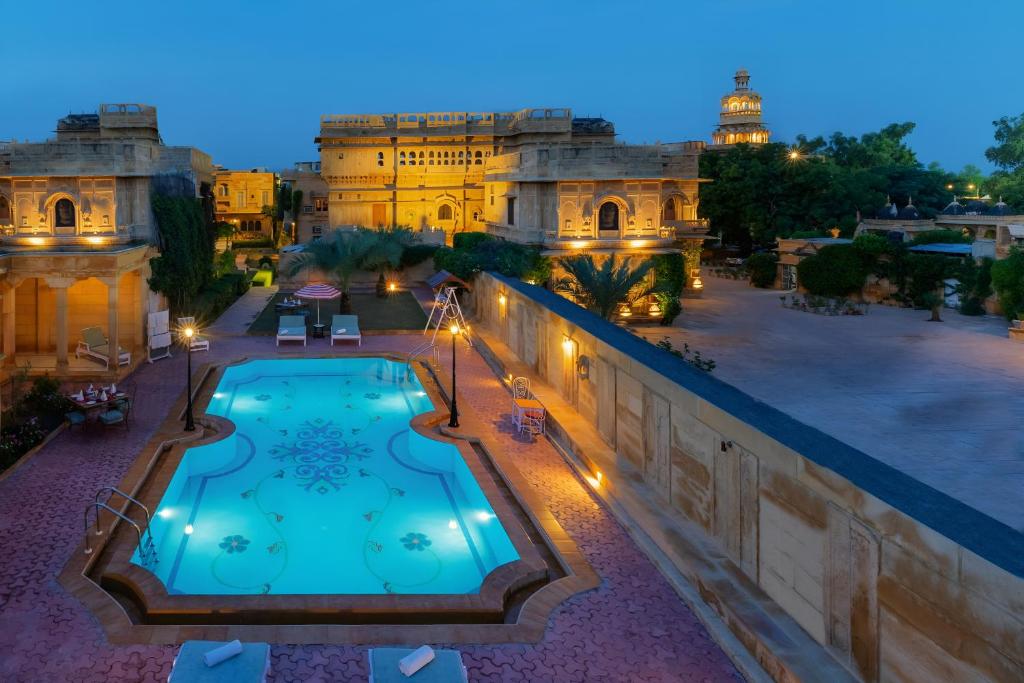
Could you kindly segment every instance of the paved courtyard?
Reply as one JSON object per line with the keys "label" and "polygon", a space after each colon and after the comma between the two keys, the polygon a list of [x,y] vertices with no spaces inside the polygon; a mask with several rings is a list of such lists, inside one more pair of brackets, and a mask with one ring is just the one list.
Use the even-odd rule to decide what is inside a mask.
{"label": "paved courtyard", "polygon": [[952,310],[943,312],[944,323],[926,322],[928,312],[872,306],[866,316],[824,316],[782,308],[778,291],[753,289],[745,283],[708,277],[704,299],[684,301],[684,312],[672,328],[651,327],[636,330],[653,342],[667,334],[680,349],[684,341],[718,363],[713,375],[806,423],[812,425],[1019,530],[1024,530],[1024,445],[1020,421],[1024,413],[1024,346],[1008,341],[1004,319],[966,317]]}
{"label": "paved courtyard", "polygon": [[[732,681],[741,679],[729,660],[659,572],[546,441],[523,442],[508,429],[508,396],[475,351],[463,349],[459,357],[460,405],[488,418],[503,445],[517,453],[525,479],[543,493],[555,517],[574,539],[603,581],[598,589],[574,597],[556,609],[541,643],[529,645],[473,646],[459,643],[472,681]],[[81,540],[81,512],[99,487],[117,483],[182,389],[185,359],[179,352],[174,358],[143,366],[132,378],[140,396],[130,431],[64,432],[10,477],[0,482],[0,530],[6,551],[0,555],[0,682],[75,681],[164,681],[169,673],[175,647],[141,645],[120,647],[108,645],[94,616],[57,584],[56,576]],[[298,646],[272,644],[272,681],[365,681],[368,674],[366,647]],[[273,339],[232,336],[233,327],[244,324],[258,309],[254,305],[235,311],[238,323],[217,325],[212,352],[195,355],[200,362],[273,351]],[[407,351],[422,340],[418,335],[365,337],[361,351]],[[289,349],[287,355],[330,353],[326,340],[314,340],[306,350]]]}

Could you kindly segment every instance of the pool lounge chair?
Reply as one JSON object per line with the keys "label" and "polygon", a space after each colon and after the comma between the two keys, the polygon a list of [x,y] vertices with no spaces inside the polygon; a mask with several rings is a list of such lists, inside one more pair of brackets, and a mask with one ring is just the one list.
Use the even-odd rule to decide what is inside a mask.
{"label": "pool lounge chair", "polygon": [[467,683],[468,679],[466,670],[459,652],[455,650],[434,650],[435,659],[408,678],[399,669],[399,660],[412,653],[414,649],[390,648],[374,648],[369,651],[370,670],[369,683]]}
{"label": "pool lounge chair", "polygon": [[361,334],[358,322],[358,316],[354,315],[343,315],[337,314],[333,315],[331,327],[331,346],[334,345],[335,340],[356,340],[361,347]]}
{"label": "pool lounge chair", "polygon": [[221,683],[230,681],[232,683],[261,683],[266,682],[270,667],[270,647],[265,643],[244,643],[240,654],[209,668],[204,661],[204,655],[225,643],[206,641],[186,641],[181,647],[174,661],[168,683]]}
{"label": "pool lounge chair", "polygon": [[[82,330],[82,339],[78,343],[75,352],[76,357],[79,358],[83,355],[102,361],[107,369],[109,369],[108,342],[100,327],[90,327]],[[118,365],[128,365],[131,361],[130,353],[118,346]]]}
{"label": "pool lounge chair", "polygon": [[288,316],[280,316],[279,325],[275,343],[279,346],[281,341],[302,341],[303,345],[306,346],[306,320],[304,316],[286,315]]}

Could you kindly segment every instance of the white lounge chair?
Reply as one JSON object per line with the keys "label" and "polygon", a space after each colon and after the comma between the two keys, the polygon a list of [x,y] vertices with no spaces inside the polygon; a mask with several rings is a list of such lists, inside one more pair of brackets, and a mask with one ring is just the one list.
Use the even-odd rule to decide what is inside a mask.
{"label": "white lounge chair", "polygon": [[[107,369],[109,369],[109,352],[108,341],[99,327],[90,327],[82,330],[83,339],[79,340],[74,354],[79,358],[84,355],[102,361]],[[118,365],[129,365],[131,361],[130,353],[118,346]]]}
{"label": "white lounge chair", "polygon": [[265,683],[270,669],[270,649],[267,643],[243,643],[241,653],[211,667],[204,662],[204,655],[225,643],[206,641],[186,641],[181,647],[174,661],[168,683],[222,683],[226,681],[233,683]]}
{"label": "white lounge chair", "polygon": [[361,347],[361,334],[358,322],[358,316],[354,315],[345,315],[337,314],[332,316],[331,333],[331,346],[334,345],[335,340],[356,340]]}
{"label": "white lounge chair", "polygon": [[414,651],[412,649],[392,648],[374,648],[369,651],[370,670],[369,683],[406,683],[412,681],[419,683],[465,683],[469,680],[460,653],[456,650],[434,650],[434,659],[410,677],[406,677],[400,670],[398,664],[401,659]]}
{"label": "white lounge chair", "polygon": [[279,327],[276,338],[276,345],[279,346],[281,341],[301,341],[305,347],[307,336],[306,320],[304,316],[280,316],[279,323]]}

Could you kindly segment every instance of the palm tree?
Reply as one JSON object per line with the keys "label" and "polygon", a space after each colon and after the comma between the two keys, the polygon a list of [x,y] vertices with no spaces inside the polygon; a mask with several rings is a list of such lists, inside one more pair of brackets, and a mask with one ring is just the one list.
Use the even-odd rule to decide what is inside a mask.
{"label": "palm tree", "polygon": [[363,270],[376,271],[379,275],[377,285],[377,296],[382,297],[386,296],[386,283],[385,272],[399,268],[402,255],[406,248],[412,244],[415,239],[411,229],[404,227],[390,227],[388,228],[379,228],[374,231],[377,239],[375,243],[365,256],[361,265]]}
{"label": "palm tree", "polygon": [[373,250],[379,238],[375,232],[362,229],[349,232],[339,230],[319,240],[315,240],[306,244],[303,251],[294,254],[281,266],[287,276],[292,277],[305,270],[318,270],[335,275],[342,292],[340,312],[348,314],[351,310],[349,289],[352,275],[362,267],[367,255]]}
{"label": "palm tree", "polygon": [[654,266],[653,260],[647,260],[632,268],[627,258],[622,264],[617,263],[617,257],[613,255],[606,259],[598,267],[592,255],[579,255],[559,259],[559,265],[568,274],[556,284],[556,290],[571,295],[576,302],[607,320],[611,319],[617,307],[623,304],[630,304],[650,293],[652,289],[650,285],[643,283],[648,273]]}

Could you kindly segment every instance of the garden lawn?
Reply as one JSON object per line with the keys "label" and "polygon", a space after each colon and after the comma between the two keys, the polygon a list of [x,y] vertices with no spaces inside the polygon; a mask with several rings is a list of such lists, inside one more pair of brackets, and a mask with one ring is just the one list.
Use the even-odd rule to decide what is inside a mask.
{"label": "garden lawn", "polygon": [[[378,298],[374,293],[355,293],[351,295],[352,312],[359,317],[359,327],[362,332],[377,330],[422,330],[426,324],[426,317],[420,305],[411,292],[403,291],[385,298]],[[276,333],[279,315],[275,309],[275,305],[293,294],[278,292],[249,327],[248,334],[272,336]],[[320,321],[330,326],[331,317],[339,311],[339,300],[320,301]],[[309,303],[310,317],[309,324],[316,322],[316,301],[312,299]]]}

